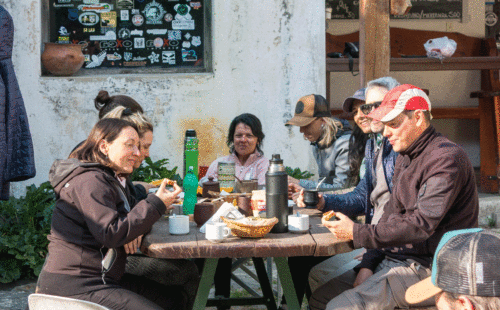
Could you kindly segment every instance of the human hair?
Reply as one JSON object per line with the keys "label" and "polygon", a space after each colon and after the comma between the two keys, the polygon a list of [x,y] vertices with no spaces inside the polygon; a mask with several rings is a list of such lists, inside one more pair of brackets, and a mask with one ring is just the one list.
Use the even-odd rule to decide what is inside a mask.
{"label": "human hair", "polygon": [[367,84],[365,91],[365,95],[372,89],[377,87],[381,87],[386,89],[390,91],[391,90],[396,87],[400,85],[400,84],[397,80],[392,77],[388,76],[384,77],[383,77],[369,81]]}
{"label": "human hair", "polygon": [[264,153],[261,148],[262,146],[263,140],[265,136],[262,130],[262,125],[259,119],[255,115],[248,113],[244,113],[234,118],[231,123],[229,127],[228,137],[226,142],[228,147],[230,148],[230,152],[233,153],[234,151],[234,136],[236,128],[238,124],[242,123],[250,127],[254,136],[258,139],[256,148],[260,153]]}
{"label": "human hair", "polygon": [[338,119],[329,117],[320,117],[322,118],[324,122],[322,126],[321,127],[321,131],[322,131],[318,142],[318,146],[322,148],[326,148],[333,144],[335,142],[336,138],[337,132],[343,128],[343,125]]}
{"label": "human hair", "polygon": [[360,179],[360,171],[361,165],[365,155],[365,151],[366,143],[370,138],[370,134],[365,134],[358,125],[354,122],[353,130],[349,142],[349,152],[348,154],[350,169],[348,176],[349,178],[348,182],[348,186],[355,186],[359,183]]}
{"label": "human hair", "polygon": [[131,127],[137,131],[135,124],[125,120],[114,118],[104,118],[97,122],[92,129],[87,139],[70,154],[69,158],[75,158],[83,162],[88,162],[99,163],[105,166],[110,166],[110,162],[107,156],[102,153],[99,149],[99,145],[100,141],[104,140],[111,144],[116,139],[124,128]]}
{"label": "human hair", "polygon": [[115,108],[103,116],[103,118],[116,118],[126,120],[136,125],[139,137],[142,137],[145,133],[149,131],[153,132],[153,126],[149,120],[146,116],[139,112],[132,112],[131,108],[126,108],[123,106],[116,106]]}
{"label": "human hair", "polygon": [[447,292],[443,291],[444,297],[452,303],[457,302],[460,296],[464,296],[468,298],[474,307],[475,310],[491,310],[500,309],[500,297],[490,297],[476,296]]}
{"label": "human hair", "polygon": [[100,90],[97,96],[94,100],[95,107],[99,112],[99,119],[101,119],[109,112],[118,106],[122,106],[130,109],[134,113],[139,112],[144,113],[143,109],[137,101],[130,97],[125,95],[120,95],[110,96],[108,92],[104,90]]}

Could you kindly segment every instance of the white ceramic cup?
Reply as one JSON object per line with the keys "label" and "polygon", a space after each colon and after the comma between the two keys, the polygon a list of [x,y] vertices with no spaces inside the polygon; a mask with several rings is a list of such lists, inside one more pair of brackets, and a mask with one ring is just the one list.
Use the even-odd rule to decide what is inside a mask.
{"label": "white ceramic cup", "polygon": [[225,223],[216,222],[214,223],[207,223],[205,228],[206,232],[205,235],[207,240],[214,242],[221,242],[225,239],[224,238],[228,237],[231,231],[227,226]]}
{"label": "white ceramic cup", "polygon": [[289,231],[296,232],[304,232],[308,230],[309,228],[309,217],[307,214],[303,214],[297,213],[298,214],[290,215],[288,217],[288,227]]}
{"label": "white ceramic cup", "polygon": [[169,233],[172,234],[176,235],[187,234],[189,233],[189,217],[186,215],[180,215],[174,214],[170,216],[169,217]]}

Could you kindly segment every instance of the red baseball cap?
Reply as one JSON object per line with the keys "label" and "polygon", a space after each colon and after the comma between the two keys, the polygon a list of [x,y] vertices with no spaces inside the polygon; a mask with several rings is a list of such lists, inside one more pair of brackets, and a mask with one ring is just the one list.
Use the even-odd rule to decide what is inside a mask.
{"label": "red baseball cap", "polygon": [[387,122],[392,120],[405,110],[422,110],[431,111],[431,104],[429,98],[423,90],[415,86],[408,84],[403,84],[393,89],[386,94],[380,106],[369,114],[368,117],[369,117],[382,122]]}

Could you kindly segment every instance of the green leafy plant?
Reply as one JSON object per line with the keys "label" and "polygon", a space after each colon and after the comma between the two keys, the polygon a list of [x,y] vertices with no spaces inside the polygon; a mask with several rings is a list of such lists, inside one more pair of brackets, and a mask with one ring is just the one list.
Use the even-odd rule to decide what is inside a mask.
{"label": "green leafy plant", "polygon": [[7,201],[0,202],[0,283],[8,283],[23,278],[32,278],[39,275],[47,253],[47,247],[48,243],[47,236],[50,232],[52,213],[55,201],[55,195],[52,187],[48,181],[37,187],[33,185],[27,187],[26,196],[19,198],[12,197]]}
{"label": "green leafy plant", "polygon": [[315,175],[313,174],[308,171],[307,170],[302,172],[299,167],[294,169],[290,167],[286,166],[285,168],[286,174],[294,178],[299,180],[302,179],[307,179],[313,176]]}
{"label": "green leafy plant", "polygon": [[168,159],[161,159],[157,161],[153,162],[148,156],[144,161],[139,168],[135,169],[131,176],[131,181],[142,181],[148,183],[155,180],[166,178],[177,181],[178,185],[182,185],[182,179],[178,173],[177,175],[177,166],[172,169],[165,167],[168,163]]}
{"label": "green leafy plant", "polygon": [[487,217],[487,221],[488,227],[492,228],[496,227],[496,215],[493,213]]}

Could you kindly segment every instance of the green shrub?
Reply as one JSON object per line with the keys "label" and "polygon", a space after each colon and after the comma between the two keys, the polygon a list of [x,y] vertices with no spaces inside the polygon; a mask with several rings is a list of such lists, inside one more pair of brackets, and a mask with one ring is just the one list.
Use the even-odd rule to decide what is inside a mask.
{"label": "green shrub", "polygon": [[165,167],[168,163],[168,159],[161,159],[155,162],[153,162],[148,156],[141,164],[141,166],[134,171],[131,176],[131,181],[142,181],[148,183],[155,180],[166,178],[177,181],[178,185],[182,185],[182,179],[178,173],[177,175],[177,166],[170,170]]}
{"label": "green shrub", "polygon": [[48,243],[47,236],[50,231],[52,213],[55,201],[55,194],[49,182],[46,182],[37,187],[33,185],[27,187],[27,191],[25,196],[20,198],[10,197],[9,201],[0,201],[0,283],[7,283],[15,281],[22,278],[32,278],[39,275],[47,253],[47,247]]}
{"label": "green shrub", "polygon": [[287,175],[299,180],[302,179],[308,179],[315,175],[306,170],[302,172],[299,168],[292,169],[291,167],[286,166],[285,169]]}

